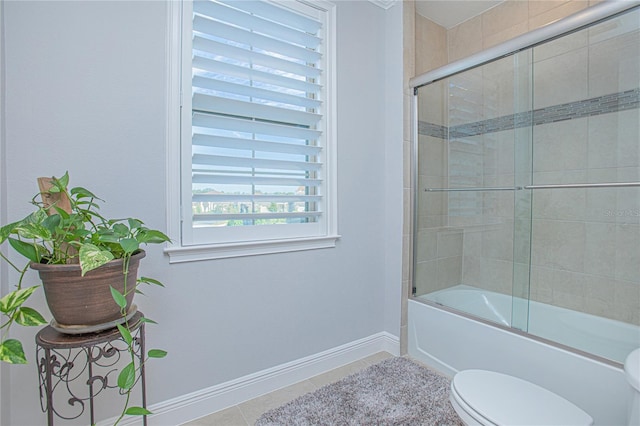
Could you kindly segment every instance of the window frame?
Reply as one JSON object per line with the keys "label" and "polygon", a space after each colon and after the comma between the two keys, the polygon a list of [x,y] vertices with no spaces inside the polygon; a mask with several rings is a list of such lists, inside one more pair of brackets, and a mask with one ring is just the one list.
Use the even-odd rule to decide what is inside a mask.
{"label": "window frame", "polygon": [[[299,6],[315,8],[323,16],[326,69],[324,73],[324,119],[325,131],[323,137],[324,164],[323,201],[324,205],[322,229],[316,231],[315,235],[289,233],[297,224],[266,225],[272,228],[282,227],[284,231],[277,236],[267,234],[259,239],[220,243],[193,238],[189,220],[184,220],[191,210],[191,127],[182,125],[182,113],[190,114],[190,93],[182,93],[182,87],[190,87],[191,73],[191,62],[183,59],[183,52],[190,52],[191,29],[186,19],[191,16],[192,1],[168,1],[167,66],[168,87],[167,100],[167,206],[168,232],[172,242],[165,250],[171,263],[318,249],[334,247],[338,238],[337,220],[336,94],[336,5],[326,0],[268,0],[294,10]],[[237,227],[241,235],[264,225]]]}

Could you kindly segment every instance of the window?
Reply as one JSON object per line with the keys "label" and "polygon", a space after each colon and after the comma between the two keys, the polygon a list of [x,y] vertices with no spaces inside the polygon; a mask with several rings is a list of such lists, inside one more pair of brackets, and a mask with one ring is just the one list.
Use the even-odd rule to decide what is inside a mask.
{"label": "window", "polygon": [[181,205],[180,246],[167,249],[173,260],[191,260],[195,258],[210,258],[327,247],[335,244],[336,234],[335,211],[335,149],[333,101],[333,5],[324,1],[284,1],[212,0],[184,2],[182,10],[182,62],[180,130],[181,148]]}

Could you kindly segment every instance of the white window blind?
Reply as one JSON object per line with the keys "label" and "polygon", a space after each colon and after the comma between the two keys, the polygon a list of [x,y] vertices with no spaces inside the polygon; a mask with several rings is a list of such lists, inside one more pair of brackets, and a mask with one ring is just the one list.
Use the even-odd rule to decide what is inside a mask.
{"label": "white window blind", "polygon": [[189,228],[187,240],[196,243],[230,243],[265,239],[321,236],[327,234],[326,136],[324,26],[317,9],[297,2],[295,9],[272,2],[244,0],[193,1],[191,50],[192,54],[190,79],[192,94],[190,101],[191,160],[190,217],[185,222]]}

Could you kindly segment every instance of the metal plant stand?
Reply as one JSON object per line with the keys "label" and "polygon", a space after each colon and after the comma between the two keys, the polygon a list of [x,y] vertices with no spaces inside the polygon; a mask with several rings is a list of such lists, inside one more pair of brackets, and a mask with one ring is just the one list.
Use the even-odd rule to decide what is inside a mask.
{"label": "metal plant stand", "polygon": [[[36,353],[38,362],[40,398],[42,411],[47,413],[47,425],[54,425],[54,415],[65,420],[78,419],[88,408],[90,424],[95,424],[94,399],[106,389],[118,389],[123,394],[117,385],[119,361],[127,356],[127,346],[116,327],[95,333],[79,334],[64,334],[57,331],[51,326],[47,326],[36,334]],[[146,390],[144,364],[145,342],[143,314],[139,311],[129,321],[130,327],[134,340],[133,346],[140,370],[140,384],[142,395],[142,407],[146,408]],[[59,400],[68,404],[54,405],[54,392]],[[147,419],[145,415],[142,422],[147,426]]]}

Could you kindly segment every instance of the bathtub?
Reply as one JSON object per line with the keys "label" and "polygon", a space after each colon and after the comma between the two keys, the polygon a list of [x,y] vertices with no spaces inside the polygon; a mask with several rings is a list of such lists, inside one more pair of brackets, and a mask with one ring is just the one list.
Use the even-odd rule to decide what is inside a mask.
{"label": "bathtub", "polygon": [[[640,346],[640,327],[631,324],[533,301],[529,301],[528,333],[556,342],[562,343],[570,347],[623,364],[628,354]],[[523,308],[526,317],[526,299],[513,298],[507,295],[464,285],[454,287],[417,297],[418,300],[426,300],[439,304],[509,327],[512,319],[512,304]],[[514,326],[521,329],[527,326],[519,327],[515,319]]]}
{"label": "bathtub", "polygon": [[[410,356],[451,377],[458,371],[474,368],[496,371],[522,378],[544,387],[572,402],[590,414],[596,425],[623,425],[626,421],[627,402],[631,392],[620,363],[598,359],[544,340],[560,340],[585,352],[598,348],[600,356],[618,360],[640,344],[640,328],[619,322],[534,302],[530,304],[530,332],[544,339],[538,339],[526,333],[507,327],[511,317],[511,297],[466,286],[458,286],[408,300],[408,352]],[[437,303],[472,313],[482,320],[473,319],[442,308]],[[487,321],[503,325],[496,327]]]}

